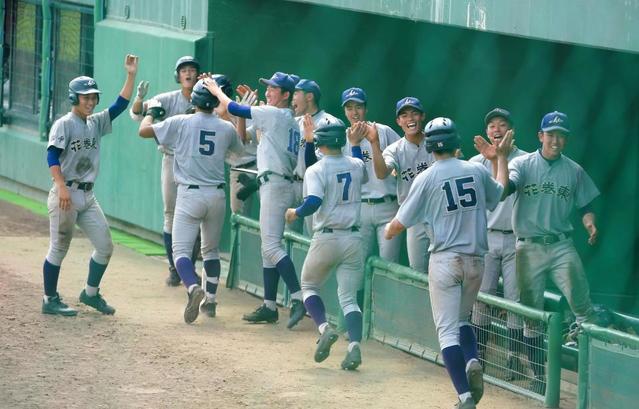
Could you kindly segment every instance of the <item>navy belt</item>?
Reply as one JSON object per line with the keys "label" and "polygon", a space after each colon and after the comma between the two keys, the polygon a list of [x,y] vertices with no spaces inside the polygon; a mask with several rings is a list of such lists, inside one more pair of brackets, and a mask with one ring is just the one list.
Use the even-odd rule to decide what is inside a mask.
{"label": "navy belt", "polygon": [[79,190],[87,191],[91,191],[94,185],[94,183],[90,182],[84,182],[66,181],[66,186],[70,187],[74,186]]}
{"label": "navy belt", "polygon": [[303,178],[298,176],[299,175],[294,175],[293,177],[293,181],[300,182],[304,181],[303,180]]}
{"label": "navy belt", "polygon": [[381,198],[365,198],[361,199],[362,204],[363,203],[372,204],[378,204],[386,202],[391,202],[396,200],[398,196],[392,195],[388,195]]}
{"label": "navy belt", "polygon": [[332,233],[335,231],[346,231],[357,232],[359,231],[359,227],[355,226],[350,227],[352,228],[344,229],[335,229],[326,227],[321,230],[324,233]]}
{"label": "navy belt", "polygon": [[[200,185],[188,185],[187,189],[200,189]],[[225,188],[225,184],[223,183],[216,186],[217,189],[223,189]]]}
{"label": "navy belt", "polygon": [[260,186],[268,182],[269,180],[269,175],[276,175],[292,183],[294,180],[294,178],[290,176],[281,175],[277,173],[269,171],[267,171],[257,176],[257,180],[258,186]]}
{"label": "navy belt", "polygon": [[491,232],[499,232],[503,234],[512,234],[515,232],[512,230],[507,230],[495,229],[489,228],[488,231]]}
{"label": "navy belt", "polygon": [[517,238],[518,241],[535,243],[537,244],[550,245],[558,242],[565,239],[570,238],[571,234],[569,233],[561,233],[557,235],[550,235],[536,236],[525,238]]}
{"label": "navy belt", "polygon": [[247,168],[252,167],[256,165],[256,161],[254,160],[237,166],[237,167],[242,168]]}

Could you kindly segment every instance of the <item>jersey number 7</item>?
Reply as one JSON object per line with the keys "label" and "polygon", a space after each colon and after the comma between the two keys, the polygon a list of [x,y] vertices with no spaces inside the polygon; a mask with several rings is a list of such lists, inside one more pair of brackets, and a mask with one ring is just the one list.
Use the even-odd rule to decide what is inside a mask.
{"label": "jersey number 7", "polygon": [[337,174],[337,181],[339,185],[343,182],[342,202],[343,201],[348,201],[349,191],[350,185],[352,180],[350,172],[346,172],[346,173]]}

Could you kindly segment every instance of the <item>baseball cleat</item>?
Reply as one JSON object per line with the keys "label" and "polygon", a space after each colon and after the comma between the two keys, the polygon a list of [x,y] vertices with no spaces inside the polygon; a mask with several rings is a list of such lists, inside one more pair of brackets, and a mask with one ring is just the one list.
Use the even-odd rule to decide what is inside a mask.
{"label": "baseball cleat", "polygon": [[306,313],[305,307],[302,301],[294,299],[291,306],[290,313],[290,318],[287,324],[287,328],[290,329],[292,328],[302,320]]}
{"label": "baseball cleat", "polygon": [[63,303],[61,297],[56,292],[56,295],[49,297],[48,303],[43,300],[42,307],[42,314],[48,314],[66,316],[76,316],[78,311],[70,307],[67,304]]}
{"label": "baseball cleat", "polygon": [[177,272],[176,268],[174,267],[169,267],[169,275],[165,281],[168,286],[175,287],[180,285],[181,281],[181,279]]}
{"label": "baseball cleat", "polygon": [[462,402],[460,401],[455,405],[454,409],[474,409],[476,408],[476,404],[474,400],[471,398],[469,398]]}
{"label": "baseball cleat", "polygon": [[483,372],[482,367],[477,359],[471,361],[466,370],[468,380],[471,394],[473,399],[473,405],[479,402],[483,396],[484,390]]}
{"label": "baseball cleat", "polygon": [[347,353],[344,359],[341,364],[341,368],[345,370],[355,370],[361,363],[361,353],[359,345],[355,345],[351,351],[347,351]]}
{"label": "baseball cleat", "polygon": [[199,308],[200,304],[205,296],[204,290],[200,287],[196,286],[191,293],[188,294],[188,301],[186,307],[184,311],[184,319],[186,323],[190,323],[194,322],[197,318],[199,314]]}
{"label": "baseball cleat", "polygon": [[100,295],[99,290],[95,296],[91,296],[87,295],[85,290],[82,291],[79,297],[79,301],[86,305],[94,308],[103,314],[108,315],[113,315],[116,309],[107,304],[106,300]]}
{"label": "baseball cleat", "polygon": [[266,305],[263,304],[251,313],[243,315],[243,320],[255,323],[265,322],[268,323],[274,323],[278,321],[278,311],[269,309]]}
{"label": "baseball cleat", "polygon": [[214,301],[204,300],[204,301],[200,306],[200,312],[212,318],[216,316],[216,309],[217,303]]}
{"label": "baseball cleat", "polygon": [[331,346],[337,341],[338,337],[338,333],[329,326],[327,326],[323,334],[321,334],[317,341],[317,345],[314,357],[315,362],[321,362],[325,360],[329,355]]}

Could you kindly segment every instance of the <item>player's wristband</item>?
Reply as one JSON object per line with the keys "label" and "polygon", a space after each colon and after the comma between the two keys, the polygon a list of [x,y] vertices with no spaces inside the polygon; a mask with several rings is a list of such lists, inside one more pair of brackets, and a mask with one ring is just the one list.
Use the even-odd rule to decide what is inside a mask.
{"label": "player's wristband", "polygon": [[304,217],[308,216],[312,214],[318,210],[322,203],[322,199],[316,196],[310,195],[305,197],[304,201],[301,206],[295,209],[295,213],[296,213],[298,217]]}
{"label": "player's wristband", "polygon": [[47,149],[47,159],[48,165],[49,167],[56,166],[60,166],[60,163],[59,158],[63,150],[63,149],[55,147],[56,146],[52,146]]}
{"label": "player's wristband", "polygon": [[118,96],[118,97],[114,103],[108,108],[111,121],[112,121],[123,112],[125,111],[129,103],[129,100],[128,100],[123,97],[119,95]]}

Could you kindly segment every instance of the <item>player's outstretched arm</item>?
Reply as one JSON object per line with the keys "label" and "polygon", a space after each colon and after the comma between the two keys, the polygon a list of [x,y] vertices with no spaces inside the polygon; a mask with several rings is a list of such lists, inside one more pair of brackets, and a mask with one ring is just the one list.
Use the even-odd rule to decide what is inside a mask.
{"label": "player's outstretched arm", "polygon": [[139,129],[139,135],[143,138],[151,138],[155,137],[155,131],[154,131],[152,126],[154,118],[151,114],[149,114],[145,116],[140,124]]}
{"label": "player's outstretched arm", "polygon": [[588,244],[593,245],[596,243],[598,235],[598,230],[595,223],[595,214],[592,212],[586,212],[582,217],[582,222],[589,235]]}
{"label": "player's outstretched arm", "polygon": [[372,150],[373,166],[375,174],[378,179],[384,179],[390,174],[392,170],[386,165],[380,145],[379,136],[377,128],[374,123],[367,126],[367,131],[364,136],[370,143]]}
{"label": "player's outstretched arm", "polygon": [[138,84],[137,89],[136,96],[132,105],[130,112],[132,119],[140,121],[142,118],[141,116],[144,110],[144,99],[148,92],[149,88],[149,82],[143,80]]}
{"label": "player's outstretched arm", "polygon": [[508,161],[508,156],[512,149],[513,143],[514,143],[512,130],[508,130],[505,135],[495,148],[495,152],[497,157],[497,162],[496,167],[493,161],[493,169],[496,169],[496,179],[504,188],[502,196],[502,199],[508,195],[509,178]]}
{"label": "player's outstretched arm", "polygon": [[139,57],[131,54],[127,54],[125,58],[125,64],[124,64],[127,75],[125,82],[119,94],[123,98],[127,100],[127,101],[131,99],[134,85],[135,77],[137,73]]}

